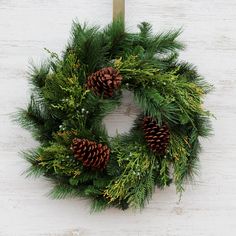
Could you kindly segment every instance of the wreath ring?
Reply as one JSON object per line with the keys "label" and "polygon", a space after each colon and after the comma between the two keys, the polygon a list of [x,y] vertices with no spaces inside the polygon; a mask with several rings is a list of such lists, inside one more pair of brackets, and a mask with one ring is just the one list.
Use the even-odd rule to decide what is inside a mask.
{"label": "wreath ring", "polygon": [[[47,50],[50,55],[49,59],[40,66],[33,65],[30,74],[30,80],[33,92],[28,107],[19,111],[18,120],[23,127],[28,128],[40,143],[39,147],[34,150],[24,152],[24,156],[31,165],[26,171],[27,175],[46,176],[56,184],[49,194],[55,198],[62,198],[68,196],[78,196],[92,199],[92,209],[99,210],[113,206],[125,209],[129,207],[142,208],[151,197],[155,187],[164,188],[172,182],[176,185],[177,192],[182,193],[184,182],[193,176],[198,169],[198,155],[200,148],[199,137],[205,137],[209,135],[211,128],[209,119],[210,113],[203,108],[203,96],[210,91],[211,87],[197,72],[191,64],[178,60],[178,51],[184,48],[183,44],[177,40],[180,31],[170,31],[166,33],[153,34],[151,25],[145,22],[138,25],[139,33],[130,33],[125,31],[123,22],[117,20],[103,29],[80,24],[76,22],[73,23],[71,39],[61,57]],[[129,133],[118,135],[113,138],[109,137],[103,123],[104,117],[119,106],[124,89],[132,91],[137,106],[141,109],[141,113],[135,121],[133,127]],[[173,167],[173,175],[169,172]]]}

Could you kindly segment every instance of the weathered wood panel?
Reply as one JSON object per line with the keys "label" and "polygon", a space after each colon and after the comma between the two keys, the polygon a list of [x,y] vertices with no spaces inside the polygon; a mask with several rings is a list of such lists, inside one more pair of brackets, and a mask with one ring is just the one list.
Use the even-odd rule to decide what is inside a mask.
{"label": "weathered wood panel", "polygon": [[[184,0],[161,0],[157,1],[127,0],[126,9],[127,27],[131,30],[135,29],[137,23],[144,20],[153,23],[155,31],[177,27],[183,27],[184,31],[182,37],[188,47],[181,57],[196,64],[203,75],[211,82],[215,84],[215,91],[207,97],[206,104],[215,114],[217,118],[213,123],[215,130],[215,136],[203,142],[203,152],[201,156],[201,175],[196,181],[196,186],[188,186],[180,204],[173,187],[155,193],[152,200],[145,210],[138,212],[127,211],[123,212],[113,209],[108,210],[99,214],[90,215],[88,208],[88,202],[84,200],[49,200],[45,194],[50,190],[50,184],[44,179],[30,180],[20,175],[26,167],[26,163],[19,158],[18,151],[36,145],[28,133],[11,122],[9,116],[18,107],[23,107],[26,103],[29,95],[26,74],[29,58],[39,61],[46,56],[42,48],[48,48],[59,53],[67,41],[72,19],[78,18],[79,20],[105,25],[112,19],[112,0],[72,0],[68,1],[62,0],[0,0],[0,236],[74,235],[97,236],[124,235],[131,236],[135,235],[144,236],[207,236],[236,235],[236,145],[235,141],[236,125],[236,65],[236,2],[232,0],[200,0],[196,1]],[[117,127],[122,129],[123,125],[121,121]]]}

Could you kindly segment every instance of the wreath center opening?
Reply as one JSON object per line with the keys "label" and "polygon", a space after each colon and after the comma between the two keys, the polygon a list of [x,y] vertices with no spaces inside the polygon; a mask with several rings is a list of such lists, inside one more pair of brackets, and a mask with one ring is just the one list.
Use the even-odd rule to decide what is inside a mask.
{"label": "wreath center opening", "polygon": [[123,90],[122,92],[121,105],[118,107],[112,112],[106,116],[105,116],[103,120],[103,124],[105,125],[107,132],[110,137],[114,137],[118,134],[123,134],[129,132],[133,125],[135,120],[140,113],[141,111],[135,103],[134,101],[134,97],[133,92],[127,90]]}

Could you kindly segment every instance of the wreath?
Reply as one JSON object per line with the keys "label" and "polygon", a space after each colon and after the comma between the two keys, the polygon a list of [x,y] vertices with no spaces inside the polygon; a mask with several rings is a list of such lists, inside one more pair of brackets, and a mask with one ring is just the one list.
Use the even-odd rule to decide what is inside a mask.
{"label": "wreath", "polygon": [[[198,171],[199,154],[200,148],[199,137],[205,137],[209,135],[211,130],[210,121],[210,113],[203,108],[203,97],[211,90],[211,86],[198,74],[194,66],[188,63],[178,60],[178,52],[185,47],[177,38],[181,32],[172,30],[165,33],[153,34],[151,25],[145,22],[138,25],[139,32],[135,33],[126,32],[122,21],[117,20],[104,28],[94,27],[74,22],[72,28],[70,41],[60,56],[46,49],[49,54],[48,59],[39,65],[32,65],[29,75],[32,88],[32,95],[27,108],[19,111],[18,120],[22,126],[30,130],[35,138],[41,143],[36,149],[24,152],[24,156],[31,166],[26,170],[27,176],[45,176],[54,182],[54,187],[49,194],[55,198],[63,198],[67,196],[91,198],[92,202],[92,209],[97,211],[111,206],[123,209],[131,208],[142,208],[151,197],[155,187],[162,188],[168,186],[173,182],[178,193],[182,193],[186,181],[191,179]],[[119,134],[110,138],[103,123],[104,118],[120,105],[123,94],[126,89],[133,94],[135,103],[141,111],[134,123],[132,129],[124,134]]]}

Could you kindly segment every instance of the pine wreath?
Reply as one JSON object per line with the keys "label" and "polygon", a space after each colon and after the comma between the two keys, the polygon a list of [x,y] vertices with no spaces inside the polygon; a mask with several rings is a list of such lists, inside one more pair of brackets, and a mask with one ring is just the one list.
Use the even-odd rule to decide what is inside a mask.
{"label": "pine wreath", "polygon": [[[39,148],[24,153],[24,157],[31,165],[27,171],[27,175],[45,176],[52,180],[55,184],[50,194],[55,198],[63,198],[67,196],[74,196],[90,198],[93,202],[92,206],[94,210],[100,210],[112,206],[124,209],[129,207],[136,208],[142,208],[151,197],[155,187],[164,188],[172,182],[176,185],[177,192],[181,193],[186,180],[191,179],[198,170],[199,153],[200,149],[199,137],[207,137],[211,130],[209,117],[210,113],[203,108],[203,97],[211,90],[211,86],[198,74],[194,66],[186,62],[178,61],[178,52],[185,47],[177,39],[181,31],[170,31],[166,33],[153,34],[151,25],[145,22],[138,25],[139,32],[135,33],[125,32],[123,22],[117,20],[103,29],[80,24],[75,22],[72,28],[71,39],[61,56],[47,50],[50,58],[39,66],[33,65],[30,75],[30,81],[32,85],[32,93],[30,102],[27,108],[19,111],[18,120],[22,126],[30,130],[35,138],[40,144]],[[124,89],[131,91],[134,95],[136,104],[142,111],[129,132],[112,138],[108,136],[103,124],[103,118],[117,107],[120,103]]]}

